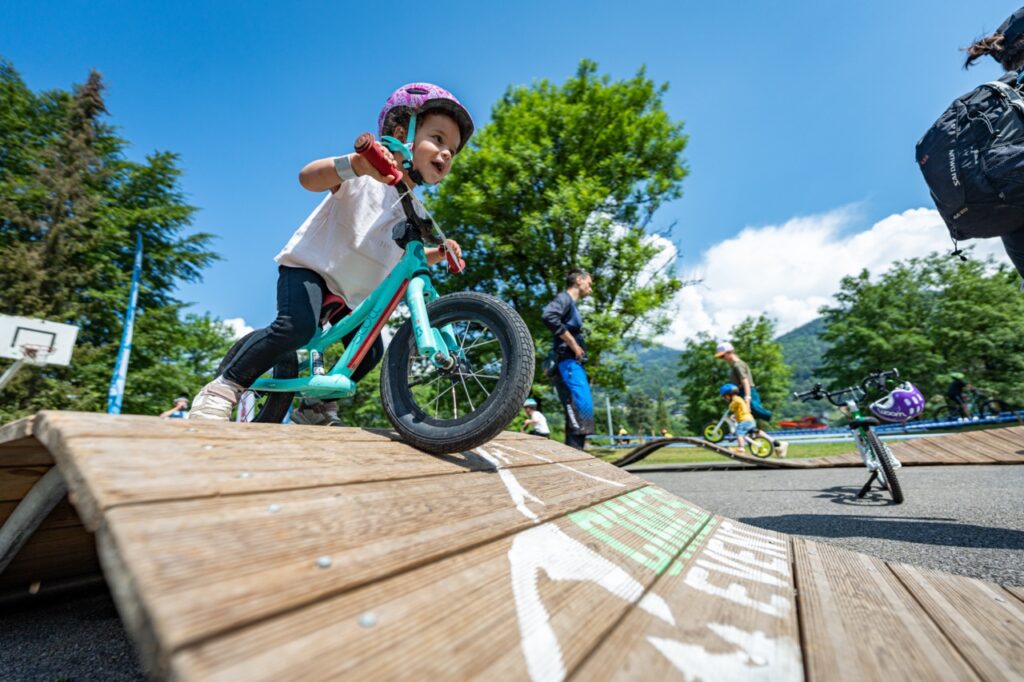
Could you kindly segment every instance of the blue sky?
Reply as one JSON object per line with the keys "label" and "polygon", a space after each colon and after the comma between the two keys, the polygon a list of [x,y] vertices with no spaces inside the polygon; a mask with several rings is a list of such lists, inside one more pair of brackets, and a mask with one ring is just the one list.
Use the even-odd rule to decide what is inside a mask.
{"label": "blue sky", "polygon": [[[449,87],[468,105],[481,125],[507,85],[570,77],[581,57],[597,60],[601,71],[624,79],[644,65],[653,80],[670,84],[664,107],[690,134],[684,197],[660,212],[660,225],[677,224],[672,236],[680,269],[707,276],[723,243],[743,251],[742,235],[771,236],[777,245],[812,225],[848,248],[832,255],[845,263],[852,249],[879,249],[872,258],[851,260],[880,267],[888,256],[885,240],[853,242],[855,235],[879,229],[878,222],[931,204],[912,155],[915,141],[953,98],[999,72],[990,60],[964,73],[958,48],[995,28],[1017,5],[1012,2],[955,0],[768,3],[619,2],[409,3],[399,5],[293,2],[8,2],[0,4],[0,54],[13,62],[32,89],[67,88],[95,67],[105,75],[108,107],[136,157],[157,149],[180,153],[188,201],[201,208],[193,228],[219,235],[214,248],[223,256],[199,285],[185,285],[179,295],[200,310],[262,326],[273,317],[276,273],[272,258],[319,200],[296,184],[297,171],[309,160],[348,151],[357,133],[374,128],[381,102],[394,87],[411,80],[430,80]],[[921,247],[946,248],[931,216],[928,239],[891,252],[901,257]],[[701,304],[715,332],[734,317],[704,300]],[[801,314],[777,313],[791,326],[808,316],[806,300]]]}

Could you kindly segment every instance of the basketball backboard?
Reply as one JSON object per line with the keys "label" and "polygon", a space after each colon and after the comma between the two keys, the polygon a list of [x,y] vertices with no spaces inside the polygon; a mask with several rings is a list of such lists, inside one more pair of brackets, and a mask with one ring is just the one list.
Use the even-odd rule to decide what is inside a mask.
{"label": "basketball backboard", "polygon": [[35,364],[49,364],[65,366],[69,364],[78,330],[77,326],[43,320],[13,316],[0,315],[0,357],[15,360],[24,359]]}

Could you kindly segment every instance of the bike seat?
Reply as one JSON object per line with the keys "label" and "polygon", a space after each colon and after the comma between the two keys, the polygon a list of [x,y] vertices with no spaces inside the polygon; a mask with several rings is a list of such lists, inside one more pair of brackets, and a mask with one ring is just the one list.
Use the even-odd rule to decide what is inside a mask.
{"label": "bike seat", "polygon": [[320,315],[320,322],[321,326],[328,322],[334,324],[350,311],[344,298],[329,291],[325,296],[321,306]]}
{"label": "bike seat", "polygon": [[878,426],[882,423],[877,418],[868,416],[858,419],[854,419],[850,421],[849,426],[852,429],[864,427],[871,427]]}

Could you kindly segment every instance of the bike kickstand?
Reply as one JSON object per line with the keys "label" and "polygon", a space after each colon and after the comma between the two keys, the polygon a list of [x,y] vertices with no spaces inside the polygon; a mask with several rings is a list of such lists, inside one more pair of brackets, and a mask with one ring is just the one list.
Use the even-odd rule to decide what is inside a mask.
{"label": "bike kickstand", "polygon": [[862,488],[857,495],[858,498],[863,498],[869,491],[871,486],[877,479],[878,475],[877,471],[872,471],[870,476],[868,480]]}

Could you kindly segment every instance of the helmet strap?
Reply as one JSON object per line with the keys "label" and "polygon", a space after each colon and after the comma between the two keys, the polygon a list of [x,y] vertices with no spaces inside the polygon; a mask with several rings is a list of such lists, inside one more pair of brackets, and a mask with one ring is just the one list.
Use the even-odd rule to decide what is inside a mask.
{"label": "helmet strap", "polygon": [[381,139],[382,144],[393,153],[400,156],[402,169],[407,172],[411,180],[418,185],[428,184],[419,170],[413,168],[413,146],[415,137],[417,116],[414,112],[410,117],[405,143],[403,143],[393,136],[383,136]]}

